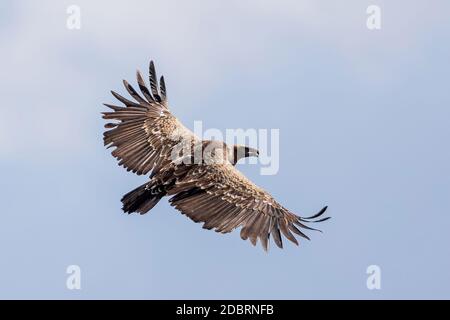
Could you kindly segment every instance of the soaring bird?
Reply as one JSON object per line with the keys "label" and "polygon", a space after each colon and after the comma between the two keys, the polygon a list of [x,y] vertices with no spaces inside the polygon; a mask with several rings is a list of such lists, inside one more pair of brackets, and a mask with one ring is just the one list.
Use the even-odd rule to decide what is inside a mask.
{"label": "soaring bird", "polygon": [[258,150],[242,145],[230,146],[221,141],[201,140],[182,124],[169,110],[164,76],[158,82],[153,60],[149,67],[150,90],[146,85],[141,73],[137,70],[137,81],[141,95],[126,81],[123,81],[125,88],[135,101],[130,100],[111,90],[111,94],[125,106],[106,104],[113,112],[103,112],[103,118],[114,121],[105,125],[104,144],[108,147],[115,147],[111,154],[119,161],[119,165],[139,175],[149,174],[149,181],[124,195],[122,201],[124,212],[145,214],[150,210],[165,196],[170,196],[170,204],[195,222],[202,222],[205,229],[211,229],[221,233],[228,233],[241,226],[240,236],[244,240],[249,239],[254,246],[259,239],[264,250],[268,250],[270,235],[278,247],[283,248],[282,235],[297,245],[298,241],[293,234],[309,239],[301,229],[317,230],[308,226],[307,223],[324,221],[330,217],[321,218],[327,206],[311,217],[301,217],[291,212],[276,201],[269,193],[257,186],[244,176],[235,166],[240,159],[259,155]]}

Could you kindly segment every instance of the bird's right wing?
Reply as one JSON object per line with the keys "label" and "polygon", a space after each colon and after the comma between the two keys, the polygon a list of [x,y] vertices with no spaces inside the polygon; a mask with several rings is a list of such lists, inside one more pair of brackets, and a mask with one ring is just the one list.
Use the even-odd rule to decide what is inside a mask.
{"label": "bird's right wing", "polygon": [[196,222],[204,222],[203,228],[212,229],[218,232],[227,233],[241,226],[241,239],[249,239],[254,246],[259,238],[264,249],[267,250],[270,235],[272,236],[277,246],[282,247],[282,234],[288,239],[298,245],[298,243],[292,232],[308,240],[308,237],[299,229],[311,229],[305,223],[325,221],[329,218],[320,218],[327,208],[327,206],[311,217],[299,217],[282,206],[267,192],[257,186],[243,175],[232,164],[218,164],[208,165],[204,164],[188,168],[181,166],[177,167],[174,176],[182,176],[182,171],[188,170],[187,175],[177,182],[168,194],[174,195],[169,201],[173,206]]}
{"label": "bird's right wing", "polygon": [[139,174],[146,174],[151,171],[156,172],[160,168],[170,163],[172,150],[178,144],[188,141],[198,141],[197,137],[171,114],[168,107],[164,77],[160,78],[159,89],[154,64],[151,60],[149,69],[150,91],[146,85],[141,74],[137,71],[137,81],[143,97],[125,80],[123,82],[126,89],[136,101],[130,101],[112,90],[112,94],[126,106],[122,107],[109,104],[104,104],[113,110],[112,112],[104,112],[102,118],[115,121],[104,126],[110,130],[104,131],[104,145],[110,147],[115,147],[111,154],[119,160],[119,165],[124,166],[127,170]]}

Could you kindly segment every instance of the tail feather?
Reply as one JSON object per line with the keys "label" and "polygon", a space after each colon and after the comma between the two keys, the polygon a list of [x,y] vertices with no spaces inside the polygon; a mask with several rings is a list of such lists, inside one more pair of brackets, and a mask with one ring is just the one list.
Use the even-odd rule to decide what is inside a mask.
{"label": "tail feather", "polygon": [[130,213],[137,212],[141,214],[144,214],[153,208],[160,200],[160,199],[166,195],[166,193],[163,187],[159,185],[155,185],[149,182],[144,184],[124,195],[121,200],[123,204],[123,212]]}

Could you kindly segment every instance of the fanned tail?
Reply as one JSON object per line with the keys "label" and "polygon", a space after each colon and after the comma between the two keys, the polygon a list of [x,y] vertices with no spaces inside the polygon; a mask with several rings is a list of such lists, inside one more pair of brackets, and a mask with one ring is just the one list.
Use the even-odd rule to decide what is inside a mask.
{"label": "fanned tail", "polygon": [[136,212],[141,214],[145,214],[155,206],[166,194],[164,186],[155,184],[149,182],[144,184],[124,195],[121,200],[123,204],[123,211],[127,213],[131,213]]}

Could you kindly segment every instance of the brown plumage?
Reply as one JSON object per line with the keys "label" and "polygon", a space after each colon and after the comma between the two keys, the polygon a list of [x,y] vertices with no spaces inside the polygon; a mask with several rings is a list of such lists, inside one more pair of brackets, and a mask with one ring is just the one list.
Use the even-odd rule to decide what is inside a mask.
{"label": "brown plumage", "polygon": [[254,246],[258,239],[267,251],[270,235],[278,247],[282,248],[282,235],[294,243],[299,244],[293,234],[309,239],[300,229],[317,230],[307,226],[306,223],[323,221],[329,218],[317,219],[326,211],[326,206],[314,216],[306,218],[295,215],[275,201],[272,196],[249,180],[234,167],[240,158],[258,155],[258,150],[237,145],[231,147],[222,142],[217,141],[201,140],[179,122],[169,111],[164,78],[157,80],[154,64],[150,61],[150,91],[147,87],[141,74],[137,71],[137,80],[142,96],[124,79],[124,87],[135,101],[131,101],[112,91],[113,95],[124,104],[124,107],[106,104],[113,112],[103,112],[103,118],[114,121],[105,125],[104,146],[115,147],[111,154],[118,159],[120,165],[139,175],[149,174],[151,180],[122,197],[123,210],[128,213],[136,212],[144,214],[154,207],[163,196],[170,196],[170,204],[196,222],[202,222],[205,229],[211,229],[225,234],[241,226],[241,239],[249,239]]}

